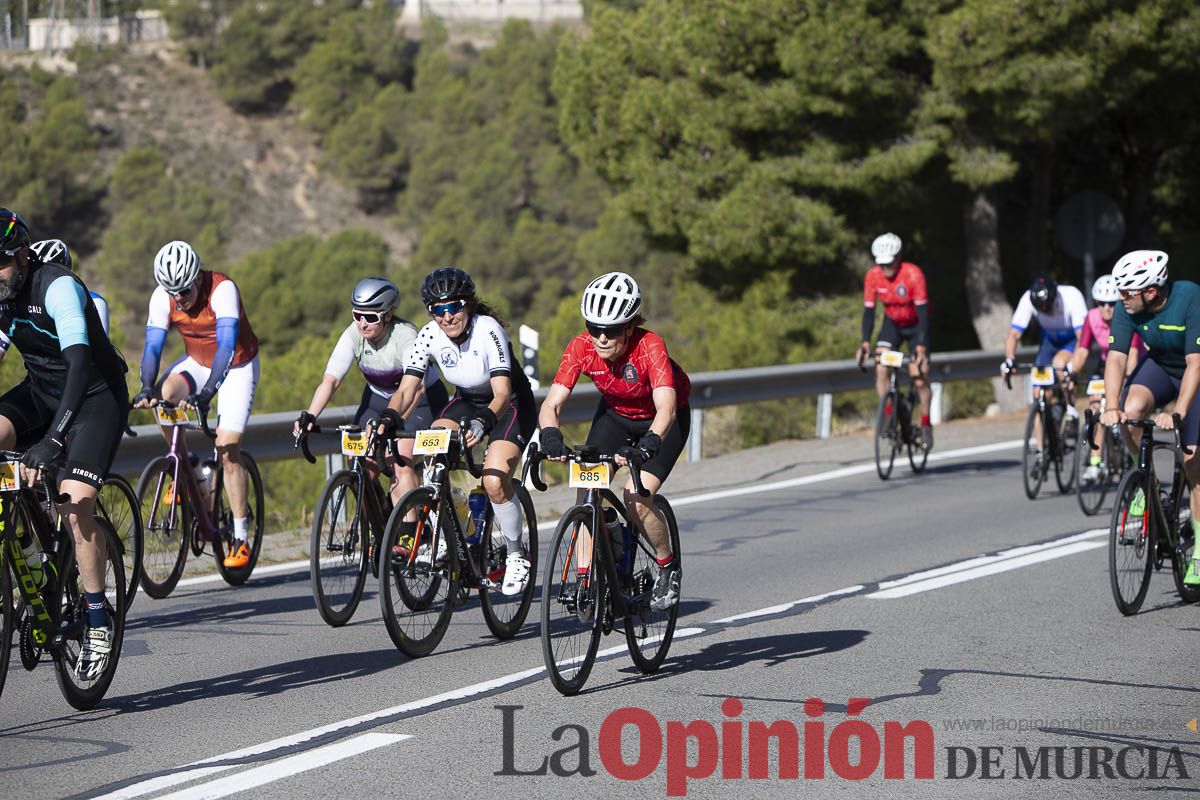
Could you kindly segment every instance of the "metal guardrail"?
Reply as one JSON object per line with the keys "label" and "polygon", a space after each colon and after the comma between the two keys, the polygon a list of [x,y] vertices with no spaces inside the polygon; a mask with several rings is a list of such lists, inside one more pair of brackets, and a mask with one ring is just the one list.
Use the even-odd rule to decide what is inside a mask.
{"label": "metal guardrail", "polygon": [[[852,359],[705,372],[692,374],[691,405],[693,415],[702,414],[703,409],[752,402],[833,394],[868,389],[874,386],[873,369],[861,370]],[[293,448],[292,426],[299,414],[297,410],[251,415],[245,434],[244,445],[259,462],[283,460],[300,456]],[[1003,357],[1003,352],[978,350],[933,354],[930,367],[930,378],[933,383],[998,377],[998,366]],[[113,469],[126,475],[137,475],[149,460],[165,452],[165,445],[155,424],[135,426],[137,438],[124,438]],[[563,411],[562,421],[567,423],[591,420],[599,400],[599,392],[590,384],[576,386]],[[321,425],[328,430],[342,424],[351,424],[358,405],[327,408],[320,418]],[[314,437],[309,444],[314,454],[332,454],[338,449],[335,437]],[[190,446],[203,453],[204,444],[197,435]],[[1036,348],[1023,348],[1018,355],[1023,358],[1031,357]],[[693,417],[694,444],[698,453],[697,418]],[[534,392],[539,405],[546,394],[545,388]]]}

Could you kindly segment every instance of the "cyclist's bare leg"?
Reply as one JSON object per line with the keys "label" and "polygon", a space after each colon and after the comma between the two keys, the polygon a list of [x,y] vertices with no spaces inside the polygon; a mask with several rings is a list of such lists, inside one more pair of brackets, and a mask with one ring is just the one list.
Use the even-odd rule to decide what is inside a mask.
{"label": "cyclist's bare leg", "polygon": [[77,563],[84,590],[88,592],[103,592],[105,588],[104,581],[106,569],[106,542],[94,517],[95,499],[98,489],[81,481],[67,479],[61,482],[60,491],[70,497],[69,501],[59,505],[59,511],[71,532],[74,540]]}
{"label": "cyclist's bare leg", "polygon": [[[168,376],[163,382],[160,391],[160,399],[176,404],[184,400],[191,391],[189,383],[181,373],[176,373]],[[166,442],[170,445],[171,435],[171,429],[160,425],[160,432]]]}
{"label": "cyclist's bare leg", "polygon": [[[1059,350],[1052,360],[1053,366],[1058,370],[1063,370],[1072,362],[1073,350]],[[1074,382],[1063,379],[1062,384],[1065,398],[1068,405],[1074,406],[1075,401]]]}
{"label": "cyclist's bare leg", "polygon": [[[1092,438],[1092,455],[1100,456],[1101,452],[1104,430],[1103,426],[1097,423],[1094,427]],[[1089,408],[1095,420],[1099,418],[1101,404],[1099,398],[1092,398],[1089,403]]]}
{"label": "cyclist's bare leg", "polygon": [[928,418],[930,413],[931,401],[931,387],[926,375],[919,370],[916,364],[910,362],[909,367],[909,375],[917,392],[920,408],[921,419]]}
{"label": "cyclist's bare leg", "polygon": [[245,519],[248,515],[247,490],[247,477],[246,472],[240,460],[240,447],[241,433],[217,428],[215,444],[223,474],[223,485],[228,496],[230,509],[235,519]]}
{"label": "cyclist's bare leg", "polygon": [[413,458],[412,453],[415,442],[412,438],[393,440],[394,459],[389,459],[389,469],[393,477],[390,493],[393,504],[397,504],[403,495],[418,485],[418,481],[413,464]]}
{"label": "cyclist's bare leg", "polygon": [[4,416],[0,416],[0,449],[11,450],[15,448],[17,437],[17,433],[11,420]]}
{"label": "cyclist's bare leg", "polygon": [[515,443],[496,439],[489,444],[483,466],[483,487],[492,503],[505,503],[511,501],[514,495],[513,476],[521,454],[521,448]]}
{"label": "cyclist's bare leg", "polygon": [[638,495],[631,480],[625,486],[623,499],[635,523],[650,545],[654,548],[657,558],[664,561],[672,555],[669,532],[664,519],[653,506],[653,497],[662,485],[662,481],[651,473],[643,471],[641,475],[642,484],[650,496],[644,497]]}
{"label": "cyclist's bare leg", "polygon": [[[1154,399],[1152,394],[1146,387],[1139,385],[1130,385],[1123,406],[1126,416],[1132,419],[1144,419],[1154,410]],[[1130,454],[1136,459],[1138,451],[1138,442],[1134,437],[1132,430],[1126,426],[1122,426],[1122,435]]]}
{"label": "cyclist's bare leg", "polygon": [[[881,364],[877,363],[875,369],[877,396],[881,397],[885,394],[889,387],[889,382],[888,367]],[[881,346],[876,348],[876,356],[886,352],[890,348]]]}

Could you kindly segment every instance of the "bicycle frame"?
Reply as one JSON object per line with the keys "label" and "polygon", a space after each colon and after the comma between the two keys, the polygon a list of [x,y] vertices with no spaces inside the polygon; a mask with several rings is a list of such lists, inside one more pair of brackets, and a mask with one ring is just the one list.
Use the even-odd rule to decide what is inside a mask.
{"label": "bicycle frame", "polygon": [[[591,539],[592,553],[591,568],[594,569],[599,559],[607,587],[621,587],[616,568],[616,559],[606,525],[603,521],[601,498],[617,508],[621,516],[626,517],[626,509],[610,489],[588,488],[582,503],[574,508],[588,508],[591,516],[588,533]],[[613,591],[609,589],[607,597],[613,620],[621,619],[629,615],[633,610],[632,604],[628,602],[624,591]],[[576,540],[572,543],[571,554],[573,556],[580,532],[576,531]],[[597,560],[596,542],[599,542],[600,556]],[[603,622],[601,615],[596,615],[597,622]],[[572,513],[575,509],[569,509],[566,514]]]}
{"label": "bicycle frame", "polygon": [[[195,534],[200,543],[210,543],[216,536],[216,530],[209,505],[210,500],[203,497],[193,471],[190,460],[190,453],[186,444],[186,429],[197,429],[190,425],[179,424],[172,427],[171,440],[165,457],[172,461],[172,486],[179,486],[181,479],[197,524]],[[172,527],[176,524],[176,514],[180,508],[174,502],[168,512],[167,520]],[[156,496],[160,498],[163,488],[161,478],[156,488]]]}
{"label": "bicycle frame", "polygon": [[[12,523],[22,506],[27,510],[32,529],[31,534],[36,537],[39,550],[53,555],[57,562],[61,548],[57,547],[57,537],[48,533],[48,520],[41,514],[30,511],[34,506],[40,511],[40,504],[29,489],[20,489],[20,500],[15,492],[6,492],[0,499],[8,518],[0,533],[0,540],[4,541],[3,557],[16,580],[16,587],[35,620],[33,632],[34,642],[43,647],[62,641],[62,632],[57,631],[55,617],[50,614],[49,607],[56,606],[60,603],[61,586],[55,581],[48,598],[44,599],[33,577]],[[56,568],[62,565],[55,563]]]}
{"label": "bicycle frame", "polygon": [[1146,500],[1147,506],[1153,508],[1154,522],[1167,538],[1172,548],[1178,547],[1179,541],[1178,532],[1172,524],[1168,524],[1166,511],[1161,502],[1161,482],[1154,467],[1153,453],[1158,449],[1170,449],[1173,454],[1173,464],[1171,494],[1169,500],[1171,509],[1178,510],[1186,478],[1184,467],[1183,454],[1179,445],[1179,428],[1174,429],[1174,445],[1154,440],[1153,430],[1143,426],[1142,436],[1139,445],[1138,467],[1147,477],[1149,483]]}

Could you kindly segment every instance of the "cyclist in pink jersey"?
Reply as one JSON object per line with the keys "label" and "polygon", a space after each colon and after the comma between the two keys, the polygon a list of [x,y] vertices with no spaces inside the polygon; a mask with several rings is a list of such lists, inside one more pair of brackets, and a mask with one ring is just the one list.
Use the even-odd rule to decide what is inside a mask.
{"label": "cyclist in pink jersey", "polygon": [[[1103,377],[1110,341],[1110,327],[1116,304],[1120,298],[1115,279],[1110,275],[1103,275],[1094,282],[1092,289],[1092,296],[1097,305],[1088,312],[1078,339],[1078,344],[1072,356],[1072,373],[1079,375],[1087,360],[1093,343],[1099,348],[1100,360],[1094,379]],[[1098,480],[1104,473],[1101,445],[1101,427],[1097,425],[1093,435],[1093,448],[1089,456],[1089,465],[1081,476],[1081,480],[1088,482]],[[1125,374],[1127,378],[1132,373],[1145,349],[1139,336],[1134,333]],[[1094,414],[1100,414],[1100,397],[1089,397],[1089,406]]]}

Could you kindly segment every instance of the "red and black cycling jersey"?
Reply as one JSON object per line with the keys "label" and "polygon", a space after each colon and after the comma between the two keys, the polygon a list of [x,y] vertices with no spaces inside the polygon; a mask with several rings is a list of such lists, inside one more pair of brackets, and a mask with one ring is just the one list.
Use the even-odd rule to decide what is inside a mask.
{"label": "red and black cycling jersey", "polygon": [[656,388],[675,388],[678,408],[688,405],[691,381],[680,366],[669,357],[665,343],[659,335],[639,327],[631,333],[626,351],[614,361],[606,361],[596,351],[589,335],[583,332],[568,343],[553,382],[572,390],[582,372],[593,381],[609,408],[622,416],[632,419],[650,419],[656,414],[652,394]]}

